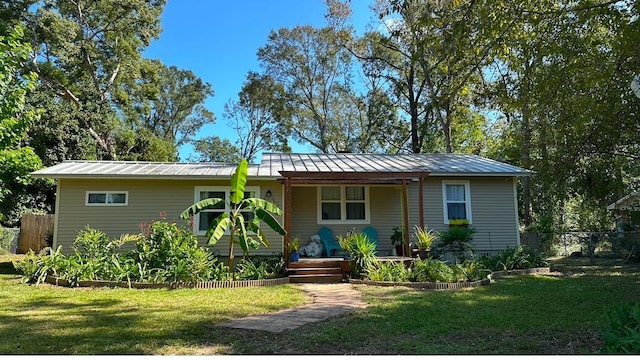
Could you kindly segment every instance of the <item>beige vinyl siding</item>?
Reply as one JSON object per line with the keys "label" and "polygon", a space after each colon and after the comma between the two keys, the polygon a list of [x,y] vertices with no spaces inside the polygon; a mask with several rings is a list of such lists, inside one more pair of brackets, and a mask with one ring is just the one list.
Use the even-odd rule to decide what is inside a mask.
{"label": "beige vinyl siding", "polygon": [[317,186],[293,186],[292,191],[292,210],[291,237],[299,236],[303,246],[309,243],[310,237],[316,234],[321,227],[331,228],[335,236],[344,235],[349,231],[360,231],[366,227],[374,227],[378,232],[378,249],[380,254],[387,255],[391,252],[391,242],[390,238],[393,226],[400,226],[401,221],[400,208],[401,210],[400,186],[369,186],[371,224],[318,224]]}
{"label": "beige vinyl siding", "polygon": [[[140,233],[140,224],[147,224],[159,218],[161,212],[165,212],[167,221],[175,221],[179,224],[186,224],[178,215],[195,202],[195,186],[229,186],[229,180],[140,180],[118,179],[59,179],[57,226],[55,232],[55,247],[62,245],[65,253],[72,252],[72,244],[78,233],[88,225],[104,232],[112,239],[126,233],[133,234]],[[128,191],[128,206],[85,206],[86,191]],[[246,186],[259,186],[262,198],[268,189],[272,191],[272,199],[282,208],[282,187],[277,181],[249,181]],[[253,250],[251,254],[270,254],[274,252],[282,252],[282,237],[269,229],[264,231],[272,246],[268,249],[262,247],[258,250]],[[228,252],[228,243],[226,237],[212,248],[225,256]],[[203,237],[199,237],[200,244],[205,245],[207,240]],[[237,249],[234,253],[241,254],[241,250]]]}
{"label": "beige vinyl siding", "polygon": [[[494,253],[509,247],[513,248],[518,245],[518,226],[516,222],[517,217],[514,200],[513,177],[479,177],[477,178],[467,178],[470,182],[472,222],[470,226],[476,229],[476,233],[474,237],[474,243],[477,253]],[[444,212],[442,186],[442,182],[448,180],[462,180],[458,178],[444,178],[433,177],[425,179],[424,185],[424,203],[425,225],[429,228],[439,231],[445,231],[450,227],[444,223]],[[418,183],[412,183],[410,190],[409,212],[411,228],[419,223],[418,204]]]}

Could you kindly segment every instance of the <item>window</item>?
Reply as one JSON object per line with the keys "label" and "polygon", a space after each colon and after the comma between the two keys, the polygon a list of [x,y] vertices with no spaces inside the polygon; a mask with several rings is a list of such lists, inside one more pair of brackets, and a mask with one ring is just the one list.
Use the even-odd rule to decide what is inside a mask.
{"label": "window", "polygon": [[128,206],[128,192],[124,191],[87,191],[86,193],[85,206]]}
{"label": "window", "polygon": [[471,211],[470,187],[469,181],[443,181],[443,195],[444,217],[444,223],[448,225],[450,220],[468,220],[470,224],[472,220]]}
{"label": "window", "polygon": [[318,223],[341,223],[366,224],[370,223],[369,214],[368,188],[361,186],[326,186],[318,188]]}
{"label": "window", "polygon": [[[224,200],[224,203],[219,204],[213,209],[207,209],[197,214],[194,218],[194,229],[197,235],[204,235],[208,229],[211,222],[221,214],[230,210],[228,204],[230,197],[230,188],[224,187],[195,187],[195,202],[210,198],[219,198]],[[259,187],[248,187],[247,186],[244,197],[259,197]],[[250,212],[242,213],[245,220],[250,221],[253,219],[253,213]]]}

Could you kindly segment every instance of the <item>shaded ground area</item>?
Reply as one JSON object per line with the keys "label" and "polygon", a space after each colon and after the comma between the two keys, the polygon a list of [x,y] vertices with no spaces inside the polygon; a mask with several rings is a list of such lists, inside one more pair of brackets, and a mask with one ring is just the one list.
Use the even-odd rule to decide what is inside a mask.
{"label": "shaded ground area", "polygon": [[280,311],[310,304],[313,300],[302,290],[292,285],[263,289],[161,290],[93,289],[67,289],[47,285],[35,287],[22,284],[4,259],[0,257],[0,300],[4,303],[0,313],[0,354],[353,354],[596,354],[602,345],[602,331],[607,325],[604,309],[612,304],[640,299],[640,269],[637,264],[624,264],[606,258],[591,266],[588,259],[558,259],[552,264],[557,276],[510,276],[498,280],[489,286],[463,291],[422,291],[403,288],[355,287],[368,306],[296,328],[275,333],[255,330],[227,328],[218,325],[236,319]]}

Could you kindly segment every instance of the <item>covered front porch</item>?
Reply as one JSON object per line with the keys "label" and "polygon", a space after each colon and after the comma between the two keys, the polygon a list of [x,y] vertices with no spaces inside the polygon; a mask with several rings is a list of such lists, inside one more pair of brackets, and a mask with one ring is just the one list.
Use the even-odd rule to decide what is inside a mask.
{"label": "covered front porch", "polygon": [[[410,246],[411,222],[424,226],[424,198],[423,183],[429,172],[421,171],[305,172],[281,171],[284,197],[284,227],[287,233],[284,238],[284,251],[285,259],[289,259],[291,239],[299,237],[302,246],[308,245],[313,237],[318,237],[320,233],[327,232],[335,239],[339,236],[344,236],[349,232],[373,231],[378,256],[384,259],[390,259],[393,252],[393,246],[390,238],[396,228],[403,233],[400,256],[394,259],[403,262],[402,254],[411,254]],[[331,253],[323,249],[320,258],[331,258],[338,263],[342,257],[339,252]],[[301,261],[305,266],[319,259],[302,257]],[[335,263],[331,267],[341,267]],[[411,212],[413,221],[409,222]],[[411,256],[404,256],[408,260]]]}

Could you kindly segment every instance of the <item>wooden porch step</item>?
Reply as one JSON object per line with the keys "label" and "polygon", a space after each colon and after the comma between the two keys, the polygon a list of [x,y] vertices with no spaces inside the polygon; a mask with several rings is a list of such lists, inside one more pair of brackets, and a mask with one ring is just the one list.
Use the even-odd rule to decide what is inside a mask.
{"label": "wooden porch step", "polygon": [[289,277],[291,283],[337,283],[342,282],[343,278],[341,274],[315,274],[311,275],[290,275]]}
{"label": "wooden porch step", "polygon": [[311,267],[307,268],[290,268],[289,271],[292,275],[305,275],[326,274],[342,274],[341,268],[337,267],[329,268],[330,267],[314,268]]}
{"label": "wooden porch step", "polygon": [[337,260],[329,259],[321,259],[323,260],[307,261],[301,260],[297,262],[289,262],[289,269],[300,268],[333,268],[337,267],[340,268],[342,259],[335,259]]}

